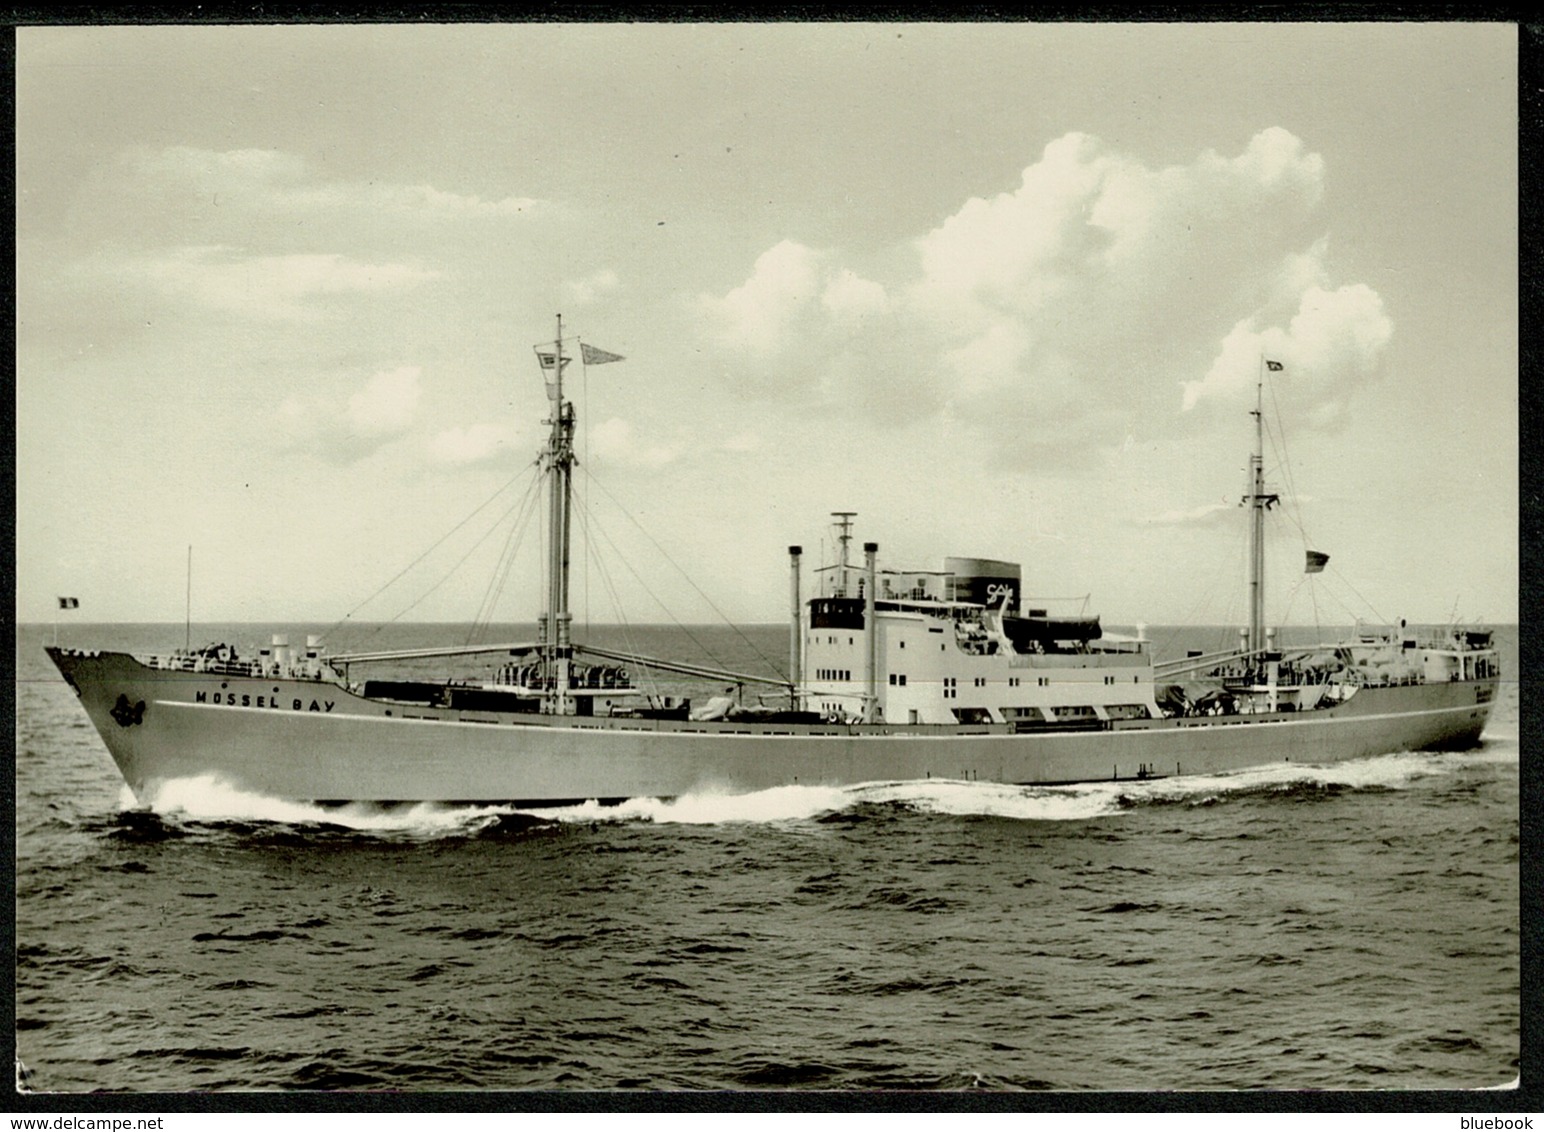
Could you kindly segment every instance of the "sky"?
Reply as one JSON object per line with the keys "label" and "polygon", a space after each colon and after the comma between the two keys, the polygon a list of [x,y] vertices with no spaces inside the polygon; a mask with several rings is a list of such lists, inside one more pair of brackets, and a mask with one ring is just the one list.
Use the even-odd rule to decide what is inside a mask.
{"label": "sky", "polygon": [[[1281,363],[1265,389],[1267,483],[1285,502],[1271,513],[1266,618],[1277,623],[1516,621],[1518,581],[1517,29],[1503,24],[726,24],[19,28],[16,45],[16,618],[48,622],[68,595],[84,621],[164,621],[194,621],[535,620],[544,513],[530,492],[548,406],[533,348],[563,331],[626,361],[567,372],[579,418],[573,607],[581,622],[782,621],[788,614],[788,545],[803,544],[807,569],[833,556],[830,512],[857,511],[855,539],[879,542],[882,567],[937,570],[949,554],[1021,562],[1027,596],[1087,600],[1108,624],[1232,623],[1244,616],[1244,490],[1262,358]],[[1305,548],[1332,556],[1324,574],[1303,575]]]}

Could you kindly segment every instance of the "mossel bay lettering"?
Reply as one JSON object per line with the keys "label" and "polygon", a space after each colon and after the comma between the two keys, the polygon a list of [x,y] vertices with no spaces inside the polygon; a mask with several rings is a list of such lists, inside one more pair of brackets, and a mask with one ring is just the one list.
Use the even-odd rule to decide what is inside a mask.
{"label": "mossel bay lettering", "polygon": [[[284,697],[277,695],[253,695],[248,693],[196,691],[194,702],[236,707],[329,713],[335,708],[335,701],[323,701]],[[284,698],[289,700],[288,704],[283,703]]]}

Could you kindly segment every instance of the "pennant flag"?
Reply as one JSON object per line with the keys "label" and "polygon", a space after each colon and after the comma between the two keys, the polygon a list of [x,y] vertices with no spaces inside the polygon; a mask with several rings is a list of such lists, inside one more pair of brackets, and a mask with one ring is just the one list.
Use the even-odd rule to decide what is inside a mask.
{"label": "pennant flag", "polygon": [[79,600],[75,597],[61,597],[58,598],[59,608],[67,610],[70,609],[77,609],[79,606]]}
{"label": "pennant flag", "polygon": [[595,348],[585,343],[581,343],[581,353],[583,364],[587,366],[596,365],[625,360],[623,356]]}
{"label": "pennant flag", "polygon": [[[537,354],[541,367],[545,370],[553,370],[559,361],[556,354],[550,351],[542,351],[538,350]],[[561,367],[565,368],[572,359],[564,355],[561,359]]]}
{"label": "pennant flag", "polygon": [[1271,360],[1266,360],[1265,363],[1267,370],[1273,372],[1281,372],[1284,368],[1283,364],[1279,362]]}
{"label": "pennant flag", "polygon": [[1308,549],[1306,553],[1306,560],[1305,573],[1310,574],[1319,573],[1323,571],[1329,560],[1330,555]]}

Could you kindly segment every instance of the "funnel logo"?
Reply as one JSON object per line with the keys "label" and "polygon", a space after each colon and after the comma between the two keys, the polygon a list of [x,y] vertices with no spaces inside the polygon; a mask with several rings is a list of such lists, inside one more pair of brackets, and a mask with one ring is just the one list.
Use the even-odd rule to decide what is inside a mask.
{"label": "funnel logo", "polygon": [[126,695],[121,693],[110,713],[113,719],[123,728],[142,723],[146,704],[141,700],[131,706]]}

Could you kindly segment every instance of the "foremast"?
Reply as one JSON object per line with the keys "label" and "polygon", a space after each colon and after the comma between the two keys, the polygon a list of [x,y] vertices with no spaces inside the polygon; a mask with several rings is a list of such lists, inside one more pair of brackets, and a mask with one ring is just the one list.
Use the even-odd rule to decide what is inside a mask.
{"label": "foremast", "polygon": [[563,397],[563,372],[570,359],[564,352],[562,317],[557,315],[557,337],[550,354],[538,349],[538,358],[545,375],[551,411],[547,444],[541,455],[541,465],[549,484],[547,588],[545,605],[540,626],[544,672],[542,710],[550,714],[568,715],[574,711],[571,689],[573,647],[571,637],[572,616],[569,606],[570,539],[575,416],[573,406]]}

